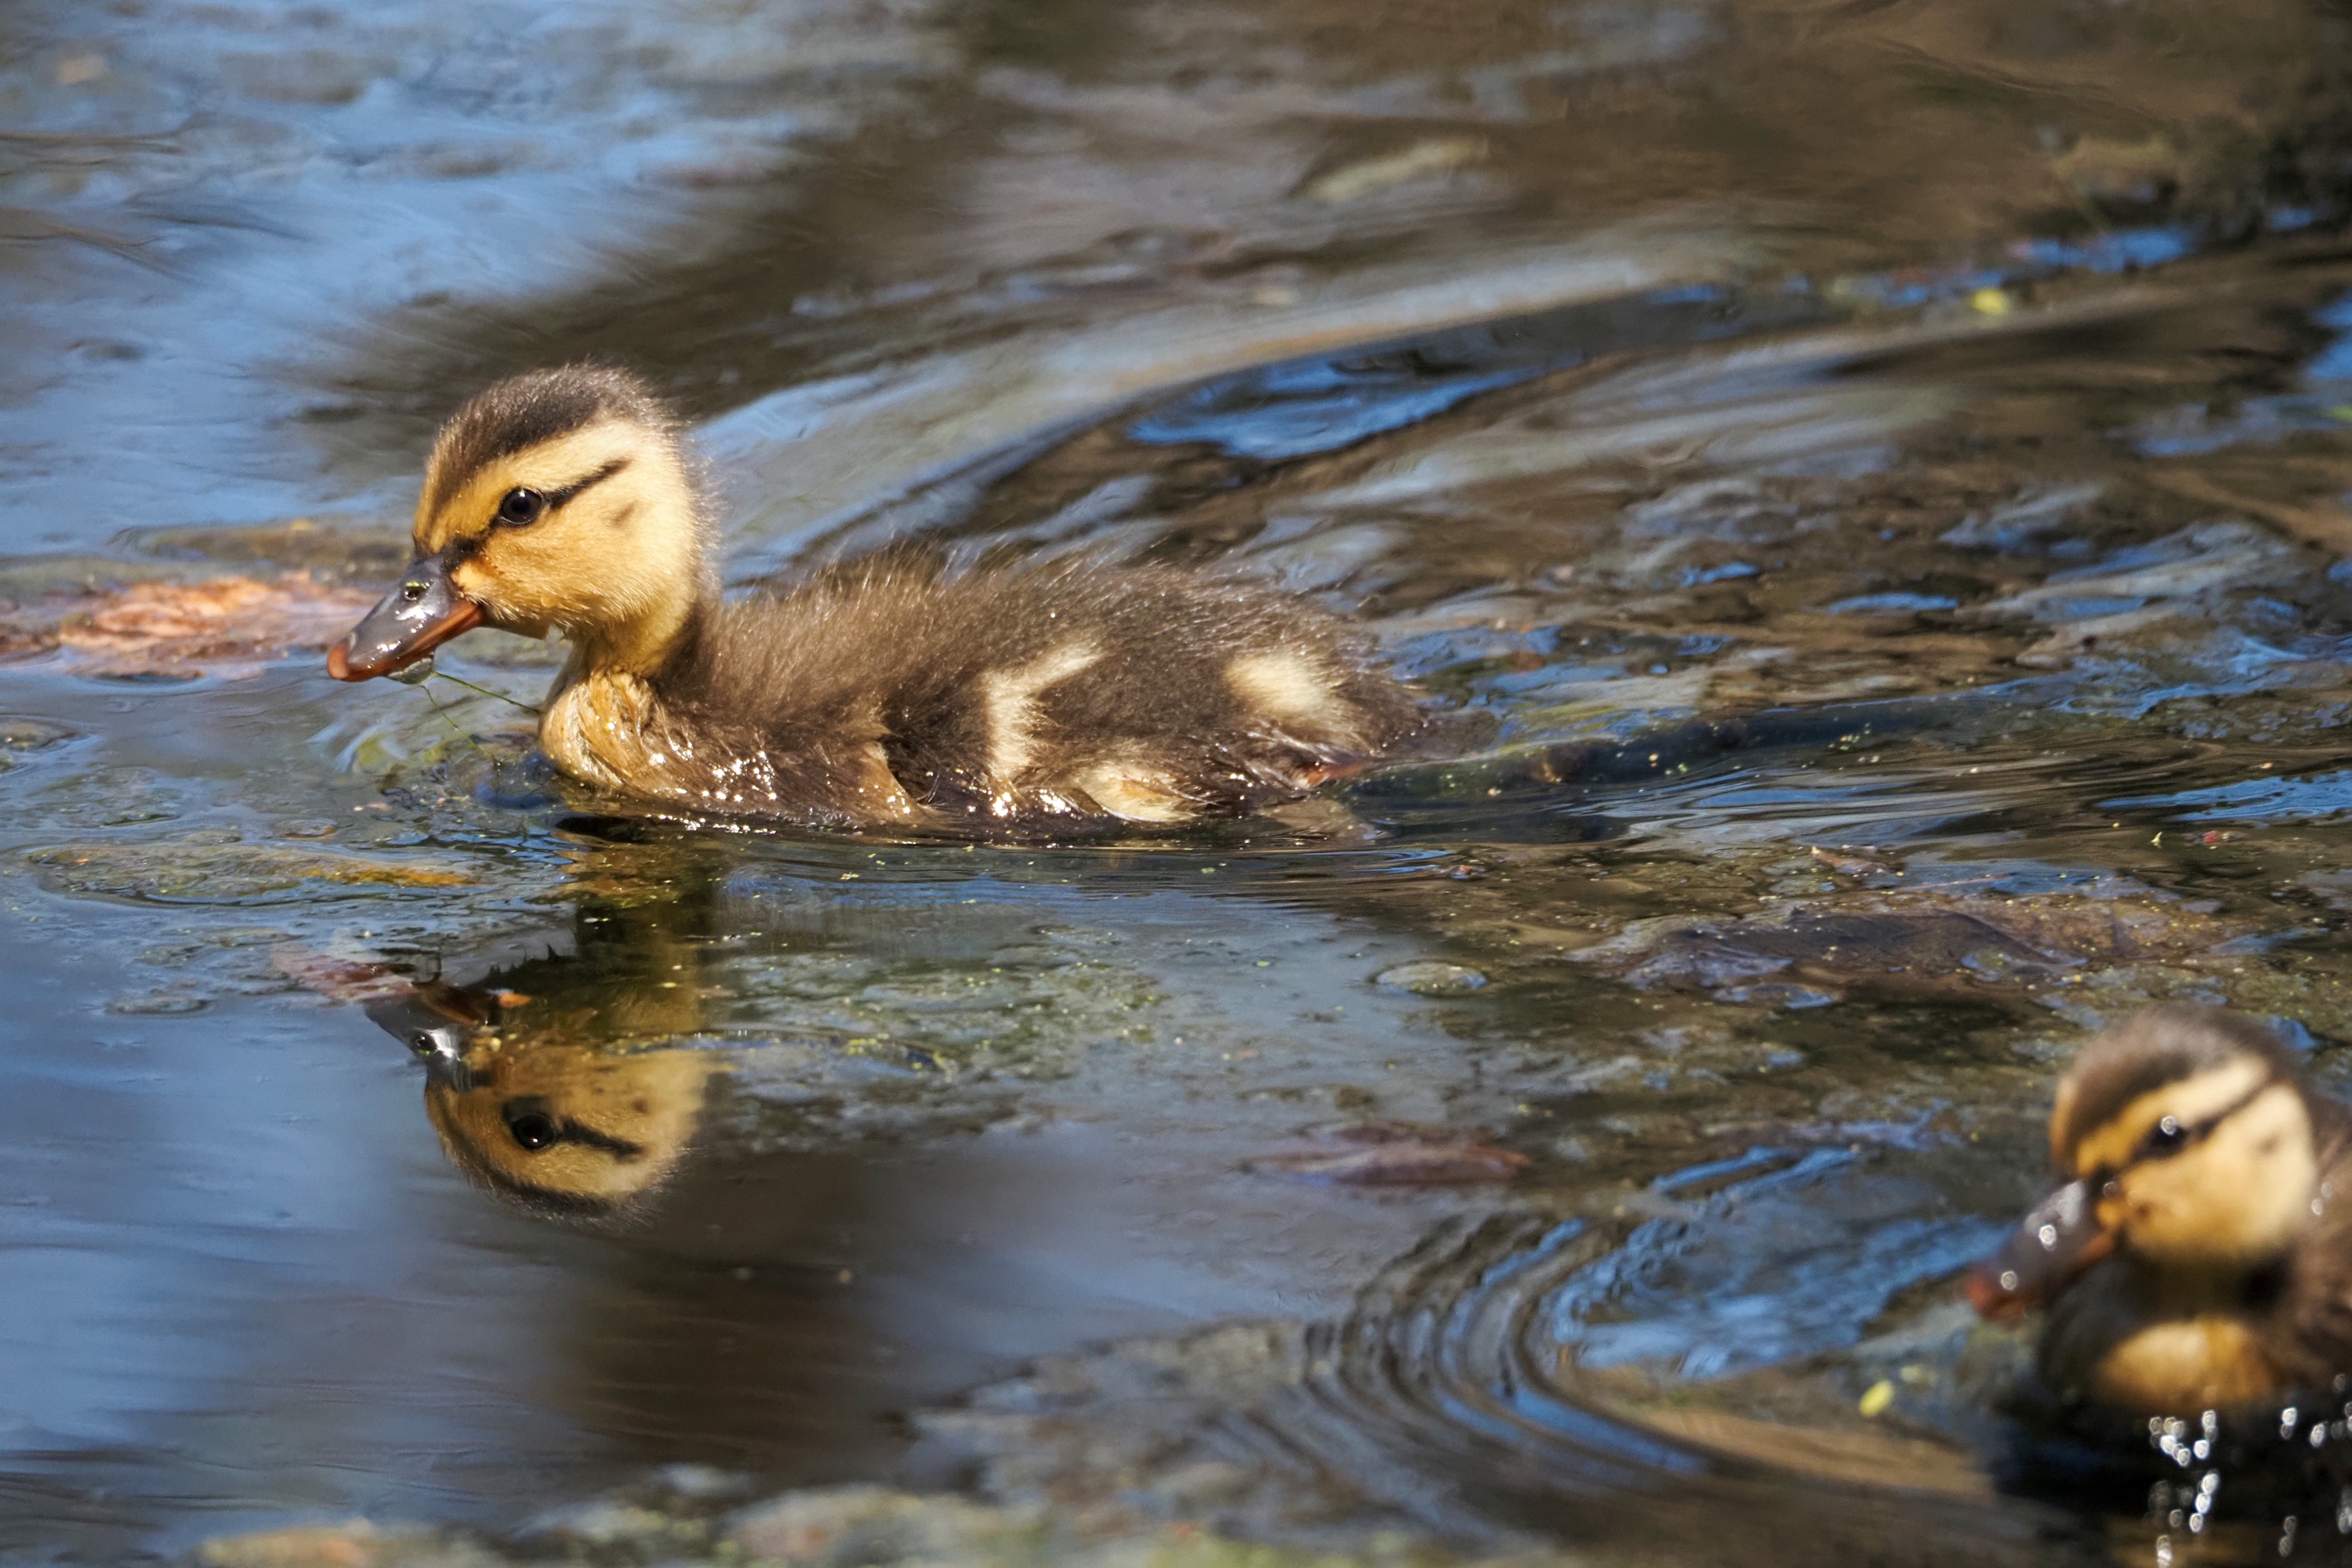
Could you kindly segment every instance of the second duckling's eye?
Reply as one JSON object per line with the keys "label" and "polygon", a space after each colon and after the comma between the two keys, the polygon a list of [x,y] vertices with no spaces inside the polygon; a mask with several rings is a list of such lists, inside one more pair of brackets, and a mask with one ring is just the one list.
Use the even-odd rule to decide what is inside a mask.
{"label": "second duckling's eye", "polygon": [[508,492],[501,500],[497,513],[497,521],[512,526],[525,525],[538,520],[547,509],[547,499],[541,492],[527,488],[518,488]]}

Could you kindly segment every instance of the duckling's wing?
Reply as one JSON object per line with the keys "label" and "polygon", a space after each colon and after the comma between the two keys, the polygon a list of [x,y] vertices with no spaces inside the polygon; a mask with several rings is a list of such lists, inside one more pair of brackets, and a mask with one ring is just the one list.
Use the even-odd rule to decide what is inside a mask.
{"label": "duckling's wing", "polygon": [[1063,567],[941,578],[897,555],[857,568],[840,568],[782,598],[731,605],[703,642],[709,655],[679,674],[703,714],[758,730],[772,755],[852,754],[876,758],[914,813],[943,824],[1101,816],[1154,823],[1245,811],[1297,796],[1382,752],[1423,721],[1416,694],[1374,668],[1357,637],[1326,613],[1262,588],[1166,570]]}

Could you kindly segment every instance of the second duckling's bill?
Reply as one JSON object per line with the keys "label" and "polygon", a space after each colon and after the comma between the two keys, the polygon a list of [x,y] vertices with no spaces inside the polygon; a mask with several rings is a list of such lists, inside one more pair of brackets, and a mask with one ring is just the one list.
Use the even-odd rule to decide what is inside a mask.
{"label": "second duckling's bill", "polygon": [[790,593],[729,602],[720,595],[712,526],[673,414],[636,378],[608,367],[575,366],[525,374],[493,385],[459,408],[437,436],[415,520],[415,560],[392,592],[328,655],[328,672],[348,681],[396,673],[475,626],[568,638],[572,651],[542,710],[539,740],[559,767],[587,783],[692,810],[840,826],[996,829],[1096,822],[1168,824],[1276,805],[1399,750],[1430,722],[1420,694],[1374,666],[1361,637],[1311,605],[1253,586],[1160,568],[1050,567],[946,577],[907,553],[851,562]]}

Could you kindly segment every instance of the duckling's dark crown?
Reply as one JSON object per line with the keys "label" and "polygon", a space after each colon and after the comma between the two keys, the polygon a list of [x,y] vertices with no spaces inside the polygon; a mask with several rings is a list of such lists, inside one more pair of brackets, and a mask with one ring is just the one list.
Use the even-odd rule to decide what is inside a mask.
{"label": "duckling's dark crown", "polygon": [[438,511],[488,465],[613,416],[672,437],[680,426],[675,414],[639,376],[615,367],[583,363],[527,372],[499,381],[472,396],[446,422],[436,438],[436,457],[426,510]]}
{"label": "duckling's dark crown", "polygon": [[2069,1076],[2072,1096],[2063,1101],[2063,1121],[2053,1129],[2053,1148],[2070,1152],[2145,1094],[2252,1057],[2263,1064],[2267,1079],[2294,1083],[2297,1069],[2294,1056],[2270,1029],[2253,1020],[2221,1008],[2177,1004],[2152,1008],[2097,1037],[2084,1049]]}

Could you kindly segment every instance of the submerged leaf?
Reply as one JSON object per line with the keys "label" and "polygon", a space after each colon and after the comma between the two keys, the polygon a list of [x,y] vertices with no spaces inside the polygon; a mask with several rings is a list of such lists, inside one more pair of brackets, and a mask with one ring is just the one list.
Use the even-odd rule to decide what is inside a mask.
{"label": "submerged leaf", "polygon": [[271,968],[310,992],[337,1002],[362,1004],[409,994],[416,987],[411,978],[377,963],[337,957],[291,944],[282,944],[270,950]]}
{"label": "submerged leaf", "polygon": [[109,677],[193,679],[203,676],[246,676],[293,653],[320,650],[341,636],[372,605],[372,596],[358,590],[324,585],[306,573],[286,573],[272,582],[237,575],[193,584],[142,582],[110,591],[93,606],[65,615],[52,600],[0,616],[0,657],[61,649],[78,672]]}

